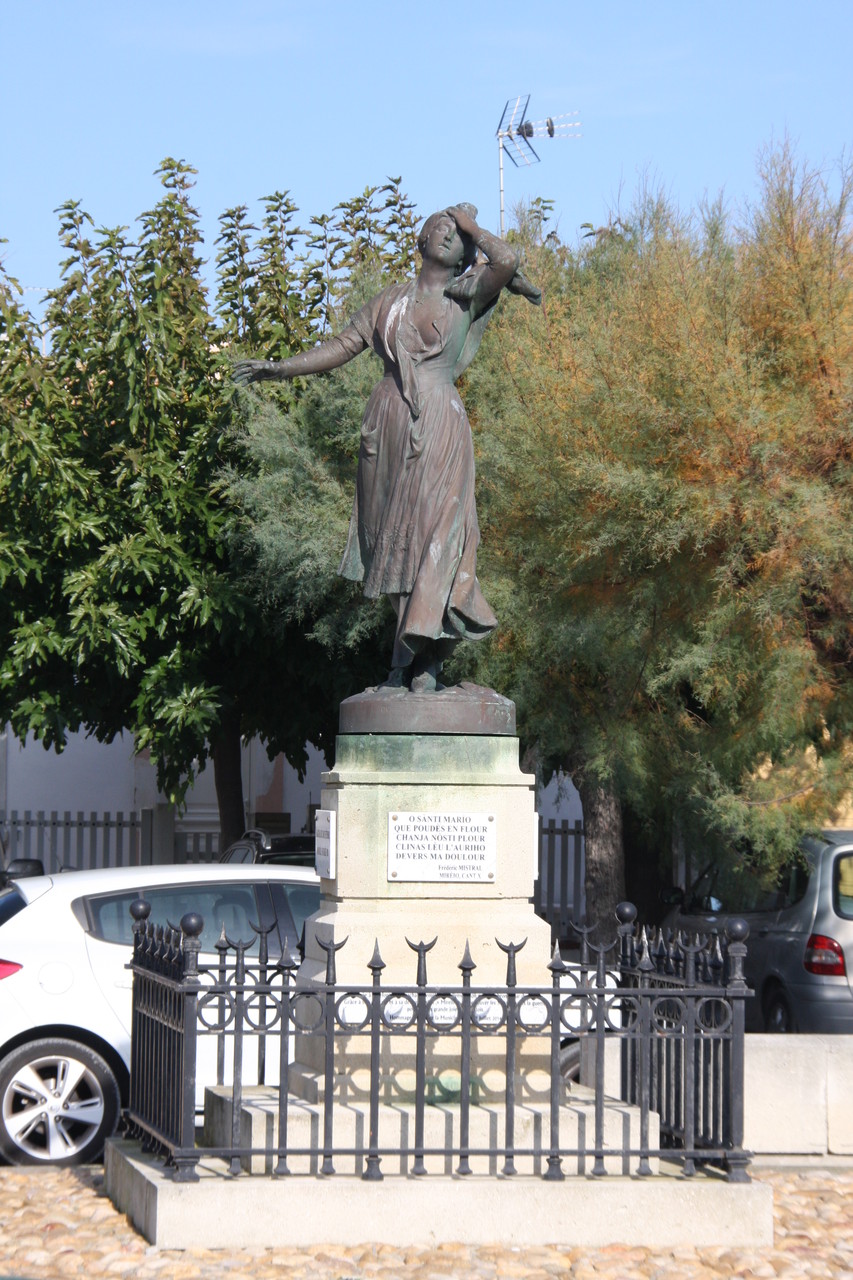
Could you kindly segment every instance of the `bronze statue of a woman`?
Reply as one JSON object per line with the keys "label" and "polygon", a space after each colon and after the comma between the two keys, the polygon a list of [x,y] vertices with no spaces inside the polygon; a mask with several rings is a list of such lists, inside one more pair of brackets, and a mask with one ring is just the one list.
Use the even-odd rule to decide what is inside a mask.
{"label": "bronze statue of a woman", "polygon": [[234,368],[237,382],[289,378],[340,367],[370,346],[384,363],[384,375],[371,393],[363,418],[355,497],[347,542],[339,572],[346,578],[363,582],[366,597],[389,596],[398,616],[389,685],[423,692],[437,689],[441,665],[461,638],[478,639],[490,633],[498,623],[482,592],[475,572],[479,535],[474,492],[475,470],[471,428],[454,383],[474,357],[495,304],[504,286],[538,303],[540,294],[519,271],[519,254],[510,245],[477,226],[474,207],[463,203],[428,217],[418,237],[423,266],[416,280],[387,287],[354,316],[341,334],[283,362],[243,360]]}

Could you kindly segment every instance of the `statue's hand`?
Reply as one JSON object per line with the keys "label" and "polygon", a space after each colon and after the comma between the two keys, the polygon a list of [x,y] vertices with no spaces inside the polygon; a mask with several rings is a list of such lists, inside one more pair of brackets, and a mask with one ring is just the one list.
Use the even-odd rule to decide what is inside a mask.
{"label": "statue's hand", "polygon": [[237,361],[234,366],[232,375],[233,381],[239,385],[244,385],[270,377],[271,361],[245,359]]}
{"label": "statue's hand", "polygon": [[458,231],[462,234],[472,238],[476,237],[479,233],[480,229],[466,207],[461,205],[455,205],[447,208],[446,213],[454,219],[456,223]]}

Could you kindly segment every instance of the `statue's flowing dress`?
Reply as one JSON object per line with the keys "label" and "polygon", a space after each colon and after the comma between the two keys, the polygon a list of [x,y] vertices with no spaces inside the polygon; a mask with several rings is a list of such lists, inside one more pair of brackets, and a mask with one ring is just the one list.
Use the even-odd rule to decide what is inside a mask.
{"label": "statue's flowing dress", "polygon": [[475,572],[479,533],[475,502],[475,466],[470,424],[454,384],[475,354],[495,301],[476,312],[477,267],[451,285],[432,341],[424,341],[413,319],[416,303],[414,282],[388,287],[355,315],[350,324],[383,361],[384,375],[371,394],[363,419],[356,490],[348,538],[340,570],[343,577],[363,582],[367,597],[400,596],[393,666],[408,666],[424,640],[479,639],[493,630],[498,622],[483,595]]}

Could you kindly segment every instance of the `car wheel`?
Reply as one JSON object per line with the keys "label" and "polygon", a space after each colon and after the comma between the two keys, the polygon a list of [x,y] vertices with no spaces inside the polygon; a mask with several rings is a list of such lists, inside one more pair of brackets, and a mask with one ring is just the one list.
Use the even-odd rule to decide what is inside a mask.
{"label": "car wheel", "polygon": [[764,1019],[765,1031],[769,1033],[790,1033],[793,1029],[793,1021],[789,1003],[783,992],[777,989],[770,993],[765,1004]]}
{"label": "car wheel", "polygon": [[111,1068],[100,1055],[85,1045],[64,1039],[40,1039],[21,1046],[7,1055],[0,1063],[0,1152],[11,1164],[24,1165],[42,1164],[73,1165],[89,1162],[101,1155],[106,1138],[116,1130],[120,1107],[119,1087]]}

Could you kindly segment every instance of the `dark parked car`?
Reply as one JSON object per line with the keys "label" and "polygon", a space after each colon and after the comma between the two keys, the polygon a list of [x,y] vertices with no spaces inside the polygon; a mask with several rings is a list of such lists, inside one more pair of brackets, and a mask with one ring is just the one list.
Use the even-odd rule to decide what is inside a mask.
{"label": "dark parked car", "polygon": [[40,876],[44,875],[44,865],[40,859],[32,858],[12,858],[4,869],[0,869],[0,886],[7,884],[13,880],[27,877]]}
{"label": "dark parked car", "polygon": [[723,932],[729,919],[742,916],[750,926],[745,977],[756,996],[746,1004],[747,1029],[776,1032],[853,1033],[853,830],[824,831],[821,837],[804,841],[802,855],[784,868],[775,884],[768,887],[743,874],[737,875],[716,867],[707,868],[688,891],[674,890],[666,899],[675,905],[663,923],[671,928],[700,933]]}
{"label": "dark parked car", "polygon": [[251,829],[243,834],[240,839],[228,847],[220,857],[220,862],[235,863],[268,863],[278,865],[307,866],[313,867],[315,859],[315,838],[313,834],[269,834],[257,829]]}

